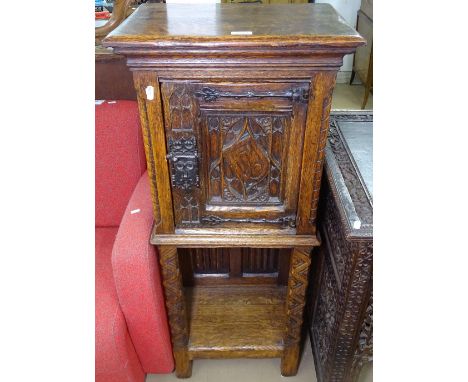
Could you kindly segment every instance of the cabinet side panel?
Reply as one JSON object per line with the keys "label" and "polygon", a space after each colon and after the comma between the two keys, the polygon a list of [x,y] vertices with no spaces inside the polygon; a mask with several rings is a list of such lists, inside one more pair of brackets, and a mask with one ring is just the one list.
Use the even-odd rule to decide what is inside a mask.
{"label": "cabinet side panel", "polygon": [[144,88],[144,80],[134,73],[134,85],[136,90],[139,109],[140,120],[147,164],[147,168],[150,184],[152,200],[153,212],[156,229],[158,230],[161,220],[159,205],[159,200],[158,189],[156,179],[156,166],[153,155],[153,141],[149,126]]}
{"label": "cabinet side panel", "polygon": [[302,159],[302,167],[297,219],[297,234],[316,234],[316,222],[317,208],[323,164],[325,147],[326,146],[332,95],[336,77],[336,72],[329,72],[318,72],[314,75],[312,83],[312,91],[309,96],[309,102],[307,114],[306,130],[304,136],[304,147]]}
{"label": "cabinet side panel", "polygon": [[[152,192],[156,229],[156,233],[174,233],[174,228],[171,192],[169,174],[166,158],[166,151],[165,136],[162,107],[158,78],[154,73],[148,72],[134,72],[134,82],[137,93],[140,110],[140,114],[145,142],[145,148],[148,164],[148,170]],[[153,87],[154,97],[148,99],[146,92],[147,87]]]}

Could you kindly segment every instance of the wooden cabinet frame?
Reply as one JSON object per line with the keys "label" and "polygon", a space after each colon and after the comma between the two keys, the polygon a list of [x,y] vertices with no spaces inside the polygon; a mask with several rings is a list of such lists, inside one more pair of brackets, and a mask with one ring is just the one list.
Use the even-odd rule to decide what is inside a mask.
{"label": "wooden cabinet frame", "polygon": [[[155,219],[151,243],[158,246],[176,366],[177,377],[191,376],[191,363],[194,358],[280,357],[282,375],[296,375],[299,361],[299,346],[312,248],[320,244],[316,230],[317,208],[333,87],[343,56],[353,52],[364,40],[341,20],[330,5],[290,5],[290,15],[284,15],[285,6],[239,5],[195,6],[171,6],[152,4],[141,7],[124,23],[104,40],[104,46],[113,46],[117,53],[127,56],[127,63],[132,71],[138,99]],[[290,249],[288,285],[245,285],[184,287],[177,248],[236,248],[241,247]],[[218,204],[209,201],[210,163],[208,150],[220,146],[206,130],[206,116],[233,112],[239,119],[228,137],[223,136],[226,172],[237,199],[231,203],[217,193]],[[280,158],[286,162],[281,188],[260,184],[283,149],[288,153]],[[272,120],[262,120],[261,116],[281,118],[288,133],[282,136],[281,149],[271,151],[265,141],[273,142]],[[250,37],[230,35],[231,28],[246,28],[240,21],[250,18],[249,25],[260,25]],[[185,197],[194,199],[201,218],[188,218],[182,210]],[[198,34],[189,35],[189,23],[207,21],[199,25]],[[284,25],[283,20],[295,18],[295,25]],[[255,8],[262,19],[254,21],[252,12]],[[311,25],[321,26],[317,30],[310,32]],[[180,90],[173,100],[172,95],[175,88]],[[267,34],[272,25],[276,33]],[[177,156],[178,168],[172,162]],[[207,220],[205,212],[214,215]]]}

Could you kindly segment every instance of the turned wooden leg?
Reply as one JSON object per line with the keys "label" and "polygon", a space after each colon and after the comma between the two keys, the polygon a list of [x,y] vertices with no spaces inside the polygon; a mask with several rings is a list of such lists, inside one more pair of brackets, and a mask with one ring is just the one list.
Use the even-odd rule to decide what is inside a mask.
{"label": "turned wooden leg", "polygon": [[193,361],[189,359],[189,355],[186,346],[185,349],[174,350],[174,357],[176,366],[175,367],[175,373],[178,378],[190,378],[192,373],[192,365]]}
{"label": "turned wooden leg", "polygon": [[284,376],[293,376],[297,374],[299,362],[300,344],[302,328],[304,308],[306,300],[306,293],[308,282],[308,275],[311,262],[310,252],[312,248],[309,247],[305,248],[294,248],[292,252],[291,256],[286,305],[286,327],[284,341],[285,346],[281,360],[281,374]]}
{"label": "turned wooden leg", "polygon": [[189,334],[187,313],[185,300],[183,290],[182,278],[180,273],[177,252],[177,248],[173,246],[159,246],[159,255],[162,272],[166,306],[168,314],[175,362],[175,372],[177,377],[182,378],[187,378],[191,376],[192,370],[192,362],[189,358],[188,349],[187,347]]}

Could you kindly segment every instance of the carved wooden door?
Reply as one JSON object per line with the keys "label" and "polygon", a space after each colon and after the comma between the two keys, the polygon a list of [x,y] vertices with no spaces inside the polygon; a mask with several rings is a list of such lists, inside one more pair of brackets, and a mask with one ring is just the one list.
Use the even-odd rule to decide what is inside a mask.
{"label": "carved wooden door", "polygon": [[[213,228],[233,228],[244,230],[261,227],[266,230],[271,227],[294,232],[299,188],[301,151],[309,92],[309,83],[299,82],[273,83],[220,83],[164,82],[161,87],[165,118],[166,140],[171,180],[176,232],[208,231]],[[280,256],[277,249],[224,249],[189,249],[190,256],[182,256],[181,261],[186,285],[211,280],[237,282],[285,282],[288,270],[289,255]]]}
{"label": "carved wooden door", "polygon": [[309,88],[309,83],[211,83],[166,82],[161,85],[165,116],[166,139],[171,179],[176,231],[180,233],[201,229],[232,227],[244,229],[273,226],[293,230],[295,225],[302,153],[302,147]]}

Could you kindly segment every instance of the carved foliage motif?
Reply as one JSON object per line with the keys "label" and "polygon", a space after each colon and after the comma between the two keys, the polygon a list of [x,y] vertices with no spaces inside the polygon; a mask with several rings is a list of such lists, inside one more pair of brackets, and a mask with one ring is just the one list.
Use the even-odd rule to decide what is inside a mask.
{"label": "carved foliage motif", "polygon": [[[344,381],[350,378],[352,374],[350,369],[355,351],[355,333],[362,323],[362,307],[368,305],[368,299],[372,289],[372,264],[373,246],[372,242],[353,242],[351,245],[351,251],[352,255],[345,268],[344,282],[348,287],[348,297],[346,301],[343,298],[340,302],[340,310],[342,313],[342,318],[338,340],[336,344],[335,357],[333,368],[328,371],[336,381]],[[368,350],[372,355],[372,349]]]}
{"label": "carved foliage motif", "polygon": [[288,289],[286,305],[287,314],[286,323],[286,330],[284,342],[285,346],[288,346],[299,343],[301,337],[301,333],[303,318],[303,312],[305,304],[305,298],[308,282],[308,275],[311,262],[310,254],[308,249],[295,248],[292,252],[290,270],[288,284]]}
{"label": "carved foliage motif", "polygon": [[279,115],[264,115],[254,116],[232,115],[209,115],[207,119],[207,124],[210,135],[210,161],[208,178],[210,182],[209,188],[210,204],[247,204],[252,203],[280,204],[280,195],[283,147],[282,138],[285,128],[285,116]]}
{"label": "carved foliage motif", "polygon": [[371,292],[371,296],[368,305],[366,309],[364,320],[362,322],[357,345],[355,351],[353,359],[352,370],[352,374],[354,378],[357,378],[362,367],[366,362],[371,362],[373,358],[373,297]]}
{"label": "carved foliage motif", "polygon": [[315,314],[313,325],[313,330],[320,359],[320,365],[325,369],[331,357],[332,347],[332,339],[336,330],[335,326],[337,322],[338,305],[337,296],[337,289],[334,282],[333,276],[326,264],[324,264],[322,274],[321,287],[318,298],[317,307]]}
{"label": "carved foliage motif", "polygon": [[346,260],[346,256],[349,256],[349,245],[340,231],[340,225],[339,227],[340,219],[338,213],[337,207],[333,198],[326,198],[326,211],[324,215],[324,228],[328,237],[328,243],[331,249],[330,256],[333,258],[331,260],[336,270],[336,275],[339,287],[342,285]]}
{"label": "carved foliage motif", "polygon": [[368,112],[363,112],[362,114],[356,113],[350,114],[352,113],[346,112],[348,113],[340,114],[336,113],[331,116],[332,121],[341,121],[339,120],[346,121],[365,121],[372,122],[373,120],[373,114],[372,114]]}
{"label": "carved foliage motif", "polygon": [[[317,365],[322,382],[332,381],[336,382],[355,381],[362,364],[371,358],[372,350],[372,302],[368,302],[369,296],[372,292],[372,258],[373,248],[371,240],[359,241],[348,241],[345,235],[344,228],[339,217],[337,206],[330,191],[325,196],[326,210],[323,221],[324,238],[327,242],[323,252],[325,257],[323,263],[321,280],[312,325],[313,340],[317,351]],[[362,310],[369,305],[367,314],[363,315]],[[356,343],[356,336],[360,331],[360,337]]]}
{"label": "carved foliage motif", "polygon": [[168,312],[172,343],[175,350],[186,347],[188,339],[188,325],[185,301],[183,293],[182,280],[179,268],[177,249],[173,247],[160,246],[159,249],[159,254],[162,273],[165,296],[166,306]]}
{"label": "carved foliage motif", "polygon": [[314,314],[312,330],[319,357],[319,368],[321,369],[322,381],[332,381],[337,382],[354,381],[362,365],[372,352],[371,332],[362,333],[368,346],[365,351],[361,352],[354,348],[359,345],[355,343],[355,333],[363,324],[367,331],[368,326],[361,323],[361,310],[371,287],[372,261],[372,244],[361,242],[355,242],[350,246],[349,251],[344,250],[343,255],[345,259],[345,269],[343,279],[343,289],[348,291],[347,295],[340,292],[331,266],[330,259],[326,258],[324,262],[322,280],[316,310]]}

